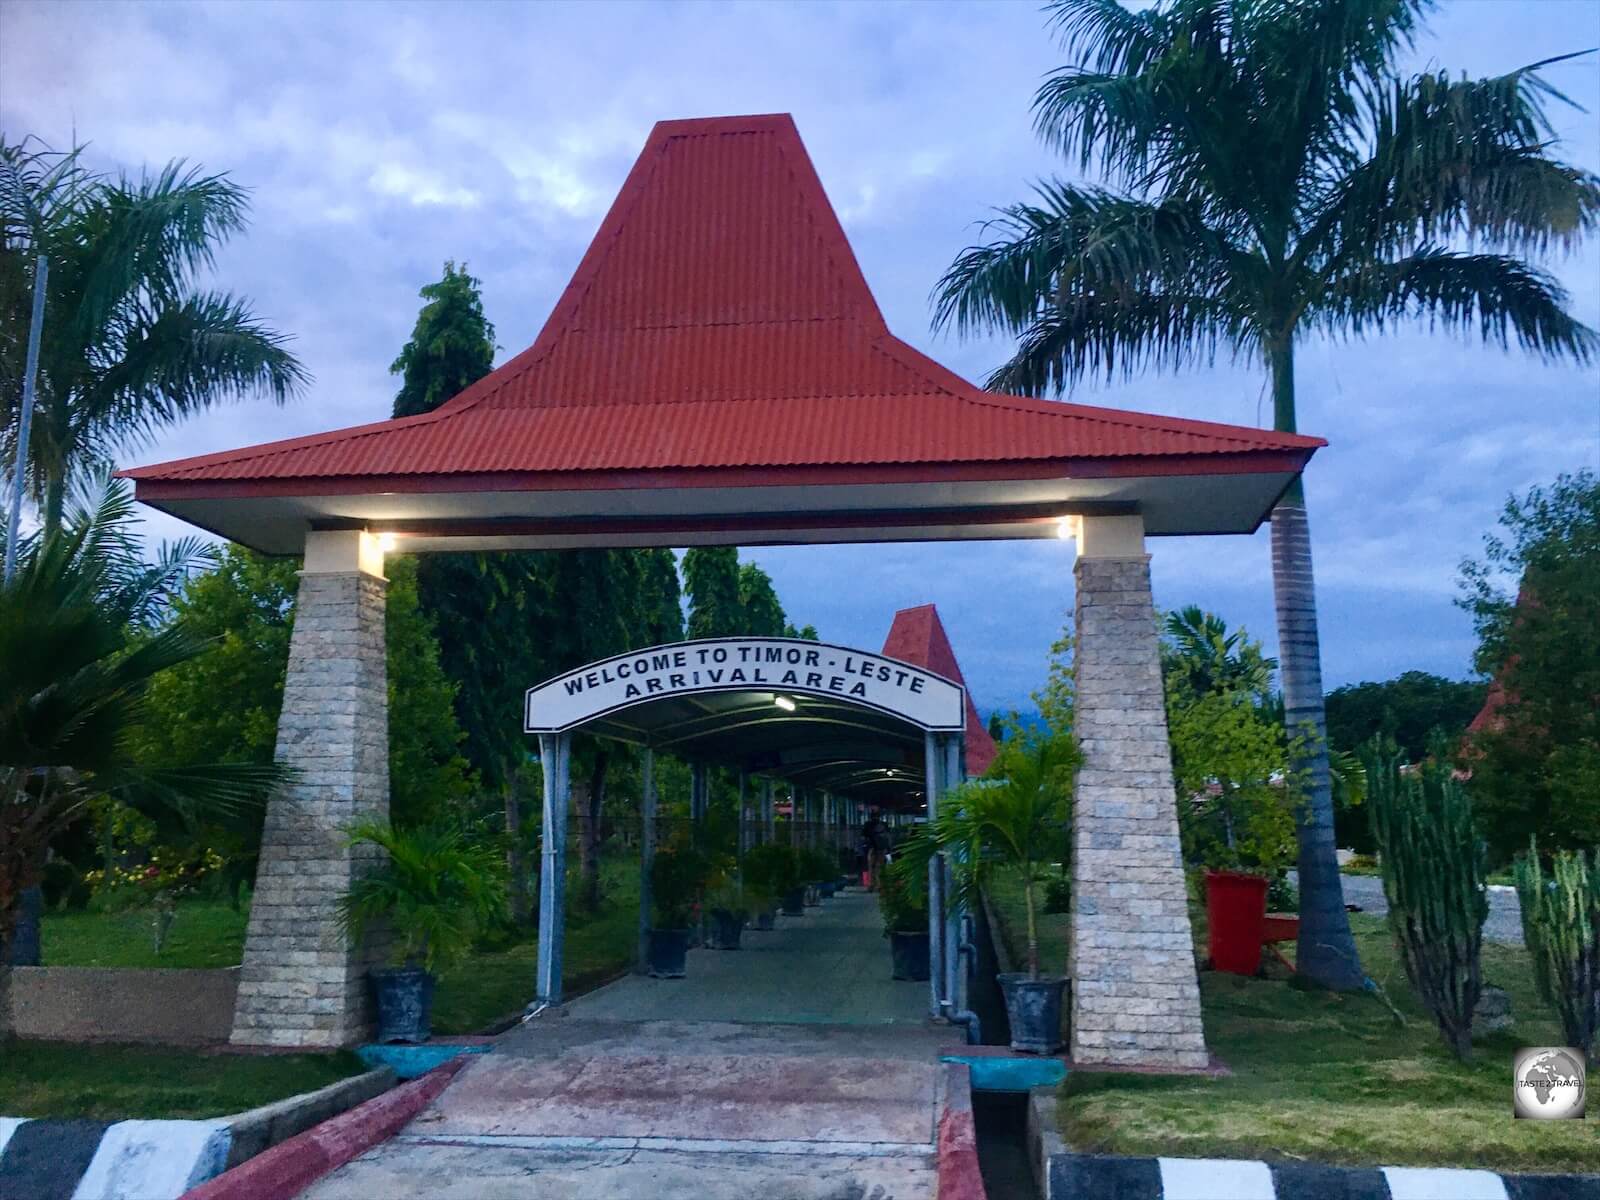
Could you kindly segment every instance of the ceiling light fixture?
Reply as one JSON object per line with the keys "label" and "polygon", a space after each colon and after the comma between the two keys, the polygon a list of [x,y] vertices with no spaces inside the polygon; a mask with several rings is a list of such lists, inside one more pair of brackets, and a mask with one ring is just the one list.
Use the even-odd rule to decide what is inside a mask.
{"label": "ceiling light fixture", "polygon": [[383,532],[378,535],[378,540],[379,548],[386,552],[393,550],[397,543],[397,535],[391,532]]}
{"label": "ceiling light fixture", "polygon": [[1071,516],[1067,516],[1058,520],[1056,527],[1056,535],[1059,540],[1071,540],[1075,538],[1077,533],[1075,519]]}
{"label": "ceiling light fixture", "polygon": [[774,696],[773,703],[779,708],[787,712],[792,712],[796,710],[796,705],[795,701],[785,696],[777,695]]}

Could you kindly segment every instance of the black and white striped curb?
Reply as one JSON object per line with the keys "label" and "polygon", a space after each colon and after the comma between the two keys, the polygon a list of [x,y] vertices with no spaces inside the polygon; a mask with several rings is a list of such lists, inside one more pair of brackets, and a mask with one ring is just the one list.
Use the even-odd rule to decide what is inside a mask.
{"label": "black and white striped curb", "polygon": [[225,1169],[232,1133],[226,1121],[142,1120],[110,1121],[0,1118],[0,1200],[170,1200]]}
{"label": "black and white striped curb", "polygon": [[1049,1196],[1058,1200],[1600,1200],[1600,1175],[1503,1175],[1483,1170],[1396,1167],[1360,1168],[1298,1164],[1269,1164],[1262,1161],[1068,1154],[1053,1154],[1049,1161]]}

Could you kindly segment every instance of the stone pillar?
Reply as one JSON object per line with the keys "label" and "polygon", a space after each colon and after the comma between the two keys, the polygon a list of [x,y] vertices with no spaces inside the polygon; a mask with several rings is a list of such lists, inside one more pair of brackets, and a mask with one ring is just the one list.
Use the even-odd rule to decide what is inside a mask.
{"label": "stone pillar", "polygon": [[377,538],[360,531],[309,532],[299,588],[276,747],[276,761],[297,768],[298,778],[268,802],[231,1037],[232,1044],[317,1048],[356,1044],[368,1034],[370,1023],[367,971],[376,947],[354,946],[338,927],[337,902],[378,851],[346,846],[346,828],[358,820],[388,820],[389,795],[385,621],[387,585]]}
{"label": "stone pillar", "polygon": [[1082,518],[1076,569],[1076,730],[1084,758],[1078,777],[1074,811],[1071,930],[1071,1055],[1075,1061],[1191,1068],[1208,1066],[1181,855],[1148,556],[1144,553],[1142,517]]}

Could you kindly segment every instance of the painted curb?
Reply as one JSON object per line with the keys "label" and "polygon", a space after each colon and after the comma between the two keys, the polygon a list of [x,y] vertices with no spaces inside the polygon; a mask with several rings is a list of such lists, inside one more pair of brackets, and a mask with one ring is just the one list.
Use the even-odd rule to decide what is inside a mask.
{"label": "painted curb", "polygon": [[395,1072],[387,1068],[380,1068],[336,1082],[325,1087],[222,1118],[231,1130],[232,1141],[225,1163],[215,1173],[235,1167],[298,1134],[386,1092],[398,1082]]}
{"label": "painted curb", "polygon": [[1025,1132],[1029,1163],[1037,1195],[1043,1200],[1051,1200],[1050,1177],[1050,1163],[1054,1156],[1068,1152],[1059,1130],[1058,1101],[1055,1090],[1036,1090],[1029,1095]]}
{"label": "painted curb", "polygon": [[937,1133],[937,1195],[940,1200],[987,1200],[979,1164],[975,1124],[971,1101],[970,1070],[963,1064],[946,1064],[943,1068],[943,1095]]}
{"label": "painted curb", "polygon": [[393,1135],[437,1098],[469,1059],[462,1057],[447,1062],[426,1075],[402,1085],[291,1138],[184,1194],[181,1200],[290,1200],[318,1179]]}
{"label": "painted curb", "polygon": [[1504,1175],[1480,1169],[1395,1167],[1358,1167],[1220,1159],[1160,1158],[1066,1153],[1051,1156],[1045,1200],[1248,1200],[1600,1200],[1600,1175]]}

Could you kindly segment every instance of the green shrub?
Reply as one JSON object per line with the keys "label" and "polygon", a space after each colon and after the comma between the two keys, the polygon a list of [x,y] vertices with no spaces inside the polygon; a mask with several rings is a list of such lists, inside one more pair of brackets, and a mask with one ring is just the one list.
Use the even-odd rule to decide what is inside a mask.
{"label": "green shrub", "polygon": [[441,824],[398,830],[386,824],[364,822],[350,829],[350,844],[355,847],[369,845],[383,850],[383,858],[351,886],[339,905],[340,922],[354,941],[375,924],[381,924],[392,937],[391,956],[399,964],[418,966],[435,975],[465,960],[479,932],[495,923],[505,908],[504,859],[493,845],[475,842],[455,824]]}
{"label": "green shrub", "polygon": [[915,932],[928,930],[928,908],[929,904],[928,871],[926,861],[916,862],[910,859],[899,858],[878,879],[878,896],[885,932]]}
{"label": "green shrub", "polygon": [[705,854],[691,846],[658,849],[654,857],[651,868],[651,897],[655,927],[661,929],[682,929],[689,925],[693,910],[710,875],[711,865]]}
{"label": "green shrub", "polygon": [[1563,852],[1554,857],[1550,878],[1544,877],[1535,840],[1530,839],[1529,853],[1515,863],[1515,879],[1520,902],[1525,941],[1533,961],[1535,983],[1541,997],[1558,1011],[1567,1043],[1582,1050],[1591,1064],[1600,1064],[1600,850],[1596,851],[1592,864],[1586,852]]}
{"label": "green shrub", "polygon": [[803,884],[795,852],[791,847],[774,843],[754,847],[746,853],[743,867],[746,889],[767,901],[777,900]]}
{"label": "green shrub", "polygon": [[1474,825],[1470,799],[1446,763],[1403,773],[1399,749],[1375,741],[1363,750],[1368,784],[1368,800],[1388,907],[1388,922],[1408,977],[1423,1006],[1433,1015],[1447,1044],[1464,1062],[1471,1057],[1471,1024],[1482,986],[1480,964],[1483,925],[1488,914],[1485,846]]}

